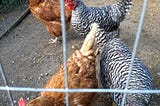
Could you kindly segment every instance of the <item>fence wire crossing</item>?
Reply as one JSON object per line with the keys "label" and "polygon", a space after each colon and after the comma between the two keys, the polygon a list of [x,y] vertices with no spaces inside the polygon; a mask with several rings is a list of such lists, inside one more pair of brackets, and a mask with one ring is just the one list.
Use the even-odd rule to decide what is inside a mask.
{"label": "fence wire crossing", "polygon": [[[140,19],[137,33],[134,46],[131,60],[131,64],[130,64],[128,77],[127,82],[125,88],[125,90],[128,89],[129,83],[129,81],[131,77],[132,72],[132,68],[134,61],[135,55],[136,57],[136,53],[138,46],[140,37],[144,22],[146,12],[147,8],[148,0],[144,0],[143,7],[142,6],[142,11]],[[124,106],[127,94],[128,93],[124,93],[122,100],[122,106]]]}
{"label": "fence wire crossing", "polygon": [[67,49],[66,44],[67,46],[66,39],[66,30],[65,15],[65,5],[64,0],[60,0],[61,10],[61,15],[62,27],[62,31],[63,45],[63,59],[64,63],[65,77],[66,92],[66,106],[69,106],[69,100],[68,87],[69,89],[68,82],[68,74],[67,59]]}
{"label": "fence wire crossing", "polygon": [[[5,73],[1,64],[0,65],[0,70],[4,83],[5,86],[8,87],[8,83],[7,79],[5,75]],[[10,91],[8,89],[7,91],[10,102],[11,106],[14,106],[13,102],[13,98]]]}
{"label": "fence wire crossing", "polygon": [[0,90],[4,90],[7,91],[10,101],[11,106],[14,106],[13,99],[11,94],[10,91],[22,91],[39,92],[43,91],[50,92],[65,92],[66,94],[66,106],[69,106],[69,94],[67,93],[80,92],[112,92],[116,93],[116,92],[120,93],[124,93],[124,95],[122,101],[122,106],[124,106],[127,93],[160,93],[160,90],[129,90],[127,89],[129,84],[129,80],[131,76],[132,68],[132,67],[136,53],[137,50],[140,37],[143,26],[145,14],[146,13],[148,0],[144,0],[141,16],[139,24],[138,29],[136,36],[133,52],[130,66],[129,71],[128,80],[127,78],[127,83],[124,90],[120,89],[69,89],[68,84],[68,75],[67,58],[67,49],[66,44],[67,46],[66,37],[66,31],[65,14],[65,5],[64,0],[60,0],[61,10],[61,14],[62,28],[63,47],[63,58],[65,73],[65,82],[66,88],[64,89],[57,89],[37,88],[13,87],[9,87],[7,81],[2,65],[0,63],[0,69],[2,77],[4,81],[5,86],[0,86]]}

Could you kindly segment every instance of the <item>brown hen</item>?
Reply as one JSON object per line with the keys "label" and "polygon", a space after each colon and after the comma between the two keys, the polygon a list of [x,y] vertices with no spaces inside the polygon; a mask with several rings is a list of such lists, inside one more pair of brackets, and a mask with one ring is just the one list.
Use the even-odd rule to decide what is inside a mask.
{"label": "brown hen", "polygon": [[[61,19],[60,4],[60,0],[29,0],[30,4],[30,9],[33,15],[43,23],[46,27],[48,31],[48,32],[57,37],[61,36],[62,32],[61,27],[62,26]],[[71,16],[71,12],[68,7],[65,7],[65,12],[66,10],[65,14],[66,26],[67,31],[69,29]]]}
{"label": "brown hen", "polygon": [[[93,46],[94,48],[94,40],[97,27],[97,24],[93,24],[93,26],[91,30],[87,36],[80,50],[76,50],[69,58],[67,62],[68,68],[68,78],[69,88],[97,88],[98,85],[97,84],[96,74],[95,63],[96,55],[95,57]],[[59,92],[41,92],[41,96],[29,102],[27,106],[65,106],[65,93]],[[69,100],[70,106],[88,106],[91,102],[95,93],[70,93],[69,96]],[[57,73],[54,74],[45,86],[45,88],[65,88],[65,80],[64,65],[62,65]]]}

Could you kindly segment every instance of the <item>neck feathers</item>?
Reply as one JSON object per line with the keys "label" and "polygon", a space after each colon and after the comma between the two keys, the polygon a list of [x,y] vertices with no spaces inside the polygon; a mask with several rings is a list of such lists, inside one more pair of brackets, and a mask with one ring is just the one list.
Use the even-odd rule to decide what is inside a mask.
{"label": "neck feathers", "polygon": [[96,38],[95,38],[96,40],[96,44],[100,51],[101,53],[101,51],[106,44],[107,46],[108,41],[113,39],[119,37],[119,31],[120,33],[119,29],[115,30],[111,32],[107,32],[102,29],[98,28],[97,32],[96,33]]}

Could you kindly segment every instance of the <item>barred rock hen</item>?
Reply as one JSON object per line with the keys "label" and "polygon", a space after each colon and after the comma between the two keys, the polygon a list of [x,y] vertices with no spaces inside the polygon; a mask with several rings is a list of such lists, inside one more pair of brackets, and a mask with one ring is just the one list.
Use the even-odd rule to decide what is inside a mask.
{"label": "barred rock hen", "polygon": [[[101,83],[104,88],[117,89],[124,89],[127,81],[129,70],[129,68],[131,61],[132,54],[127,45],[118,38],[114,38],[115,34],[114,36],[115,33],[111,33],[109,34],[104,31],[105,30],[99,29],[98,29],[96,37],[96,42],[100,42],[96,44],[100,49],[100,77]],[[153,89],[153,84],[152,79],[150,73],[148,69],[142,62],[138,57],[135,57],[133,66],[132,71],[131,77],[129,83],[128,89],[135,90],[149,90]],[[133,94],[127,94],[126,100],[125,102],[125,106],[147,106],[149,103],[151,98],[151,94],[148,94],[137,93]],[[117,105],[118,106],[120,106],[122,101],[123,94],[121,93],[112,93],[111,96]]]}
{"label": "barred rock hen", "polygon": [[[93,49],[96,30],[96,24],[94,24],[92,28],[90,33],[87,36],[80,50],[76,50],[70,57],[67,62],[68,66],[69,87],[70,88],[95,88],[97,87],[97,83],[95,65],[95,60],[94,49]],[[27,106],[65,106],[65,93],[53,92],[41,92],[41,96],[29,102]],[[94,93],[71,93],[70,92],[69,97],[70,106],[88,106],[90,103],[94,95]],[[57,73],[54,74],[48,82],[45,87],[46,88],[65,88],[65,80],[64,69],[64,65],[62,65]]]}
{"label": "barred rock hen", "polygon": [[[47,28],[48,32],[55,36],[56,36],[56,40],[59,35],[60,37],[62,33],[61,26],[62,26],[61,19],[60,4],[60,0],[29,0],[30,2],[30,9],[33,15],[43,23]],[[71,12],[67,6],[65,9],[66,11],[65,15],[66,23],[66,29],[69,29],[71,17]]]}
{"label": "barred rock hen", "polygon": [[102,7],[89,7],[85,5],[82,1],[83,0],[66,0],[66,6],[68,6],[71,11],[72,9],[72,12],[71,23],[74,30],[81,35],[87,35],[90,29],[90,25],[93,23],[98,23],[100,27],[101,28],[102,28],[107,32],[111,32],[119,29],[120,23],[124,18],[128,10],[131,6],[132,4],[132,0],[118,0],[117,4],[110,5]]}

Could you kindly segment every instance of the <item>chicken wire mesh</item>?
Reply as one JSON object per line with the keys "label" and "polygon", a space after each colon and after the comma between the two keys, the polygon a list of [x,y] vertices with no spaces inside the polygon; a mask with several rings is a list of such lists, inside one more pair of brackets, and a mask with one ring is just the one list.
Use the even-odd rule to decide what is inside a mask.
{"label": "chicken wire mesh", "polygon": [[0,37],[8,32],[18,24],[25,16],[29,11],[28,2],[28,0],[1,0],[0,3],[0,21],[1,19],[0,24]]}
{"label": "chicken wire mesh", "polygon": [[[69,89],[68,86],[68,79],[67,62],[67,50],[66,43],[67,45],[66,36],[66,26],[64,14],[65,13],[64,4],[64,0],[61,0],[61,14],[62,18],[61,18],[63,26],[62,28],[63,46],[63,60],[65,67],[65,77],[66,89],[50,89],[38,88],[14,87],[10,87],[7,82],[7,79],[4,72],[2,65],[0,65],[0,69],[2,77],[4,82],[4,86],[0,86],[0,90],[2,90],[7,91],[11,106],[14,106],[13,99],[11,94],[10,91],[28,91],[37,92],[41,91],[58,92],[65,92],[66,94],[66,106],[69,106],[69,97],[68,93],[73,92],[117,92],[124,93],[123,101],[122,102],[122,106],[124,106],[125,101],[127,92],[128,93],[160,93],[160,90],[128,90],[127,88],[129,84],[129,80],[131,75],[133,62],[135,57],[138,46],[139,41],[141,33],[142,30],[145,17],[145,12],[146,14],[148,0],[144,0],[144,2],[141,15],[137,32],[134,46],[131,63],[129,71],[129,76],[127,81],[126,88],[124,90],[110,89]],[[2,25],[1,23],[2,27],[1,30],[3,30],[1,34],[7,33],[6,32],[11,28],[9,27],[13,25],[10,24],[14,24],[11,22],[13,21],[5,22],[5,15],[0,15],[3,16],[0,20],[3,20]],[[28,6],[25,7],[25,8],[20,14],[24,12],[24,10],[28,10]],[[6,7],[3,7],[2,10],[7,10]],[[15,1],[13,0],[9,5],[13,3]],[[17,19],[17,17],[14,18]],[[9,25],[11,25],[10,26],[6,26]],[[10,20],[9,18],[8,20]]]}

